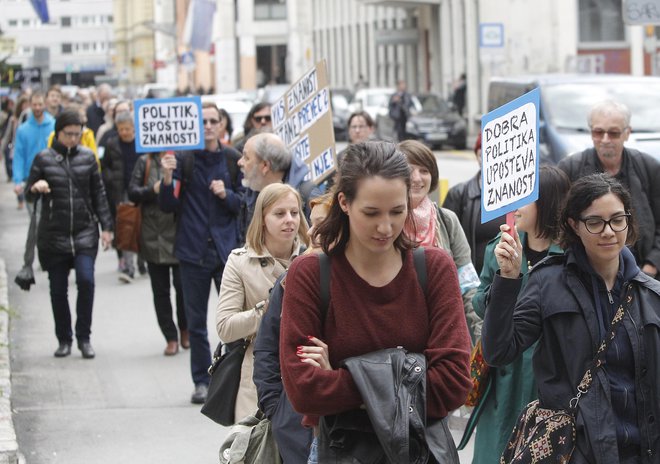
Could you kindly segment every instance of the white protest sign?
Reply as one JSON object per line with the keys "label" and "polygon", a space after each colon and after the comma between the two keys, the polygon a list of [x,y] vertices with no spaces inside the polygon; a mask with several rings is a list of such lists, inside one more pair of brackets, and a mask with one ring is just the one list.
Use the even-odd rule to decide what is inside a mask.
{"label": "white protest sign", "polygon": [[136,134],[136,149],[137,153],[156,152],[171,150],[184,150],[203,149],[204,145],[201,101],[200,97],[187,97],[183,98],[153,99],[136,100],[134,113]]}
{"label": "white protest sign", "polygon": [[286,93],[271,106],[271,117],[274,131],[284,142],[287,147],[292,150],[293,155],[306,163],[310,170],[310,177],[312,181],[318,184],[334,172],[336,164],[335,143],[326,66],[325,61],[321,61],[290,87]]}
{"label": "white protest sign", "polygon": [[482,118],[482,172],[482,198],[481,219],[482,223],[489,221],[538,199],[538,163],[539,146],[538,142],[540,93],[537,88],[517,99],[489,113]]}

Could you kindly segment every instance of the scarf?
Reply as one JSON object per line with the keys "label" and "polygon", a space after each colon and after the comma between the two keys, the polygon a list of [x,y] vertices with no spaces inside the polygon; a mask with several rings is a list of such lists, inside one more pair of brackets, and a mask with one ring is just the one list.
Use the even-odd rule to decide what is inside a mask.
{"label": "scarf", "polygon": [[439,247],[437,236],[437,226],[436,222],[437,216],[437,211],[435,206],[429,198],[425,197],[419,205],[414,209],[412,213],[415,226],[415,230],[410,230],[410,227],[407,227],[405,232],[408,237],[413,238],[419,243],[419,246],[428,247],[434,246]]}

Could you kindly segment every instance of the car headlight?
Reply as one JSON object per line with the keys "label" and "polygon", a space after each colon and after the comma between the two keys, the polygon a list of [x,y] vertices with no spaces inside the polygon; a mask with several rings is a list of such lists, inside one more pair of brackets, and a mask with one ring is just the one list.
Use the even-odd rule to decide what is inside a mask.
{"label": "car headlight", "polygon": [[405,126],[406,132],[413,134],[417,134],[419,132],[415,123],[411,121],[407,121]]}

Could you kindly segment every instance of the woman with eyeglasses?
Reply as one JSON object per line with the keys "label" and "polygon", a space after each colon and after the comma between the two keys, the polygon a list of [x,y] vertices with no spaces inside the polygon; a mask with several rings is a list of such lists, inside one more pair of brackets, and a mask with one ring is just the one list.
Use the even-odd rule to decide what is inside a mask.
{"label": "woman with eyeglasses", "polygon": [[[60,358],[70,355],[74,333],[83,358],[90,359],[96,357],[90,341],[95,282],[94,275],[94,266],[99,243],[99,222],[102,228],[101,239],[104,250],[108,249],[112,240],[112,218],[94,152],[79,144],[84,126],[77,111],[64,110],[56,119],[53,145],[37,155],[32,163],[26,189],[28,201],[34,201],[39,194],[43,201],[39,223],[37,245],[40,264],[49,275],[51,304],[55,323],[55,331],[59,345],[53,356]],[[77,291],[75,332],[72,332],[68,292],[68,277],[71,269],[75,269]]]}
{"label": "woman with eyeglasses", "polygon": [[[628,247],[635,243],[637,228],[630,194],[616,179],[605,174],[593,174],[578,180],[572,186],[560,217],[560,243],[566,255],[549,258],[534,267],[520,296],[523,248],[518,233],[503,225],[501,239],[494,251],[499,267],[490,288],[482,335],[485,360],[494,366],[507,365],[538,340],[533,359],[534,374],[541,408],[568,410],[578,396],[576,423],[576,446],[569,463],[625,464],[657,462],[660,434],[656,420],[660,415],[660,284],[641,271]],[[604,363],[594,376],[590,388],[579,397],[577,389],[605,337],[620,306],[626,309],[605,355]]]}
{"label": "woman with eyeglasses", "polygon": [[351,114],[348,120],[348,135],[350,143],[357,143],[369,141],[374,139],[375,123],[369,114],[365,111],[359,111]]}

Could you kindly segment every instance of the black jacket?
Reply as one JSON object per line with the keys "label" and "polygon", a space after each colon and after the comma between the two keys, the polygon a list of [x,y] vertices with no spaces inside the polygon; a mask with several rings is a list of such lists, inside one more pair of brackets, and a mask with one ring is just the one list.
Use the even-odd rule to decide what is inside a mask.
{"label": "black jacket", "polygon": [[[648,262],[660,270],[660,163],[652,156],[634,149],[624,148],[621,169],[616,178],[628,188],[632,197],[632,203],[636,219],[639,226],[639,237],[635,245],[635,253],[638,264],[642,266]],[[594,148],[590,148],[581,152],[566,157],[557,166],[565,171],[572,182],[587,175],[604,172],[602,165]]]}
{"label": "black jacket", "polygon": [[257,391],[259,407],[270,420],[274,437],[284,464],[306,464],[312,440],[312,430],[302,425],[303,416],[294,410],[287,396],[282,384],[279,356],[280,327],[283,295],[284,289],[282,283],[286,273],[276,281],[270,294],[268,308],[261,321],[259,330],[254,345],[254,361],[253,378]]}
{"label": "black jacket", "polygon": [[101,162],[102,166],[102,175],[104,183],[106,187],[108,198],[112,205],[116,205],[126,200],[127,196],[127,189],[128,185],[125,181],[124,168],[125,161],[125,156],[122,152],[120,144],[119,136],[115,136],[108,140],[104,155]]}
{"label": "black jacket", "polygon": [[[509,363],[538,340],[533,363],[541,407],[555,409],[567,409],[579,383],[601,342],[593,293],[580,281],[578,265],[574,255],[570,250],[566,255],[547,258],[532,269],[526,286],[516,304],[516,297],[521,285],[521,279],[506,279],[496,274],[488,296],[482,336],[484,356],[489,364],[497,366]],[[638,422],[641,435],[641,455],[643,464],[657,463],[660,455],[660,435],[658,425],[660,414],[660,284],[640,271],[633,279],[633,303],[622,324],[629,336],[634,354]],[[605,373],[601,368],[588,392],[580,399],[576,421],[577,443],[571,463],[618,464],[619,460],[614,413],[611,404],[610,387]],[[631,253],[626,248],[621,253]]]}
{"label": "black jacket", "polygon": [[323,417],[320,423],[319,446],[319,463],[342,463],[365,462],[401,464],[420,464],[428,462],[432,455],[440,463],[459,463],[458,454],[445,419],[435,421],[431,424],[426,423],[426,360],[424,354],[408,353],[402,348],[390,348],[347,359],[341,365],[347,369],[361,394],[366,412],[359,410]]}
{"label": "black jacket", "polygon": [[469,243],[472,256],[472,261],[478,274],[480,274],[483,266],[485,249],[491,239],[499,234],[499,225],[505,223],[505,216],[494,219],[484,224],[481,223],[481,175],[479,173],[472,178],[451,188],[448,192],[442,207],[453,211],[458,217]]}
{"label": "black jacket", "polygon": [[[77,254],[82,252],[96,256],[99,236],[98,224],[87,208],[86,202],[98,218],[103,230],[112,231],[112,220],[106,199],[104,187],[94,153],[90,150],[80,145],[69,150],[55,140],[53,147],[42,151],[35,158],[32,164],[26,187],[27,196],[30,201],[37,196],[29,191],[31,186],[41,178],[48,182],[51,192],[43,195],[43,204],[39,223],[37,244],[40,254]],[[82,192],[78,189],[75,183],[71,180],[62,164],[66,164],[77,180]]]}

